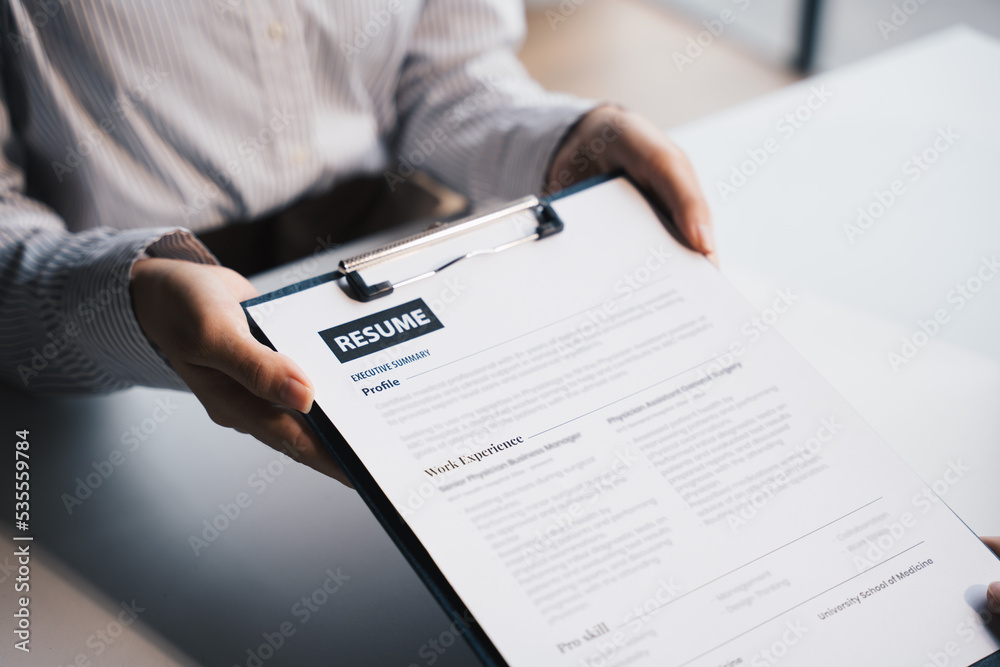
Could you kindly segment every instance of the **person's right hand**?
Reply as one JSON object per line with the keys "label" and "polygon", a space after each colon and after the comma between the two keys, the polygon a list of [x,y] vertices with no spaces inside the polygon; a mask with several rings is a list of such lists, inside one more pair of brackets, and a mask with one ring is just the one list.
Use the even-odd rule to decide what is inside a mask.
{"label": "person's right hand", "polygon": [[214,422],[251,435],[268,445],[325,474],[348,485],[346,477],[296,411],[308,412],[313,402],[312,384],[306,375],[292,360],[260,343],[252,337],[240,302],[258,295],[254,287],[241,275],[227,268],[171,259],[150,258],[139,260],[133,265],[130,288],[134,312],[146,337],[161,350],[171,365],[205,407]]}

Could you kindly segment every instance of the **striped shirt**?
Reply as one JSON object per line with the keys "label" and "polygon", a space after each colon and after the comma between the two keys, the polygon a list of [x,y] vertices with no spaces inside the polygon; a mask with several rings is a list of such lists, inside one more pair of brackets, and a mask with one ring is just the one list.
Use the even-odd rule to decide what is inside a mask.
{"label": "striped shirt", "polygon": [[591,103],[543,91],[526,74],[513,53],[524,32],[523,6],[502,0],[84,0],[12,0],[4,34],[3,95],[0,113],[0,363],[4,382],[38,392],[110,391],[138,384],[183,389],[183,383],[144,337],[131,308],[128,281],[133,262],[144,255],[210,263],[216,261],[191,233],[264,216],[301,197],[321,193],[350,176],[381,174],[389,180],[404,178],[418,167],[475,201],[511,198],[538,191],[558,140]]}

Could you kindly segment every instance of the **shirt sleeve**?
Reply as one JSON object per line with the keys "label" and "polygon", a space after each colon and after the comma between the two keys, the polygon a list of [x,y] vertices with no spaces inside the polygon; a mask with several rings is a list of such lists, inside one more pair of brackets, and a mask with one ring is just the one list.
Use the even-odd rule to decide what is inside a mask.
{"label": "shirt sleeve", "polygon": [[395,176],[404,177],[416,169],[423,169],[476,202],[503,200],[540,192],[552,156],[566,132],[595,103],[566,95],[545,92],[527,73],[514,54],[525,31],[523,4],[506,0],[427,0],[414,34],[398,87],[397,100],[401,128],[387,178],[391,184]]}
{"label": "shirt sleeve", "polygon": [[123,231],[101,228],[70,234],[63,220],[48,208],[24,194],[24,172],[10,156],[18,153],[6,105],[0,101],[0,252],[0,381],[35,393],[106,392],[137,385],[183,389],[182,381],[143,334],[132,309],[129,286],[132,264],[144,254],[214,264],[215,258],[192,234],[180,228],[148,228]]}

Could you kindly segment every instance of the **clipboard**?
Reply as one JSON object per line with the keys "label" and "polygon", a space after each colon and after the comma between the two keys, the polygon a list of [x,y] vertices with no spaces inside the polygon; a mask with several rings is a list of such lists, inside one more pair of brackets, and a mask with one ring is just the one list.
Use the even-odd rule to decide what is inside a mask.
{"label": "clipboard", "polygon": [[[630,502],[643,496],[670,502],[670,512],[678,514],[686,507],[701,525],[684,527],[687,550],[656,553],[685,558],[685,571],[696,580],[681,596],[670,597],[655,609],[661,626],[688,629],[683,635],[672,633],[668,650],[648,656],[643,665],[755,664],[747,645],[788,615],[809,612],[810,604],[825,615],[822,618],[860,620],[843,642],[844,636],[822,635],[810,655],[828,658],[833,650],[862,652],[829,664],[895,664],[900,655],[877,653],[887,648],[901,650],[913,628],[900,621],[902,635],[879,627],[880,608],[866,603],[841,604],[850,587],[866,587],[869,598],[898,599],[888,611],[933,637],[936,631],[945,633],[970,605],[962,594],[970,583],[1000,579],[1000,562],[945,505],[933,509],[884,560],[854,572],[855,563],[832,557],[824,541],[857,534],[908,508],[912,497],[929,489],[894,455],[854,410],[773,332],[755,337],[757,348],[737,354],[725,344],[728,330],[739,332],[741,323],[757,314],[703,257],[681,250],[677,239],[667,240],[663,213],[655,210],[637,187],[617,173],[591,180],[547,199],[526,198],[481,215],[440,226],[341,262],[339,270],[242,303],[253,335],[265,345],[317,363],[318,375],[310,373],[318,389],[312,410],[305,417],[384,529],[485,665],[580,664],[585,655],[562,654],[583,645],[579,637],[554,638],[546,629],[518,634],[542,619],[550,630],[558,621],[523,590],[508,592],[500,584],[471,588],[469,570],[456,570],[456,544],[480,556],[493,549],[496,535],[452,538],[451,525],[438,525],[441,518],[452,515],[434,514],[433,521],[422,521],[426,514],[409,521],[397,510],[404,483],[423,475],[447,475],[459,467],[424,465],[401,440],[382,450],[377,435],[404,433],[370,419],[381,419],[381,408],[359,396],[367,387],[345,365],[365,355],[352,356],[352,349],[376,341],[379,333],[407,343],[411,326],[424,326],[427,345],[434,348],[437,367],[407,373],[406,382],[422,401],[425,376],[483,352],[483,360],[501,359],[498,348],[518,340],[531,341],[514,351],[530,350],[536,338],[525,338],[554,325],[559,332],[580,305],[606,291],[626,265],[639,268],[622,279],[623,303],[635,298],[606,331],[622,333],[626,350],[639,350],[624,362],[617,349],[603,352],[606,368],[615,364],[630,366],[613,389],[587,379],[571,403],[548,402],[512,417],[532,453],[564,445],[561,439],[574,428],[584,434],[580,453],[559,449],[555,458],[564,464],[594,453],[609,458],[601,437],[611,443],[634,418],[643,428],[667,428],[658,416],[690,404],[700,420],[722,418],[715,411],[776,421],[757,424],[738,456],[710,473],[759,480],[773,462],[785,462],[802,481],[776,491],[742,542],[721,523],[723,515],[698,514],[676,486],[664,492],[659,485],[673,485],[670,470],[696,471],[697,461],[644,465],[630,470],[621,487]],[[452,270],[460,274],[476,265],[482,293],[507,300],[498,316],[489,311],[491,303],[477,299],[463,301],[461,312],[489,323],[490,340],[466,340],[467,329],[422,317],[427,309],[419,285],[437,275],[436,285]],[[795,598],[773,616],[757,616],[756,607],[741,617],[743,606],[716,604],[739,590],[754,569],[766,568],[798,582],[767,594]],[[838,426],[838,446],[830,445],[819,460],[783,441],[783,418],[799,439],[832,414],[848,423]],[[318,310],[297,310],[296,325],[269,322],[259,309],[270,302],[283,302],[293,310],[307,305]],[[519,265],[513,258],[562,260],[545,249],[571,249],[580,254],[564,266]],[[983,631],[973,635],[979,658],[997,650],[997,641]],[[615,590],[598,599],[618,606],[620,585],[636,593],[638,580],[613,579]],[[693,609],[717,614],[696,629],[684,625]],[[527,395],[518,405],[530,404],[538,395],[527,384],[510,384],[509,392]],[[370,340],[364,340],[365,317],[387,318]],[[910,578],[891,595],[884,580],[898,570]],[[933,610],[921,610],[921,595],[947,591]],[[432,408],[418,401],[415,408],[429,415],[449,412],[459,400]],[[511,569],[498,557],[491,561],[505,567],[496,580],[516,585]],[[704,387],[720,387],[711,404],[696,402]],[[670,330],[655,324],[649,334],[629,322],[683,324]],[[603,621],[587,630],[597,638],[612,629]],[[825,501],[807,514],[801,511],[817,493]],[[325,400],[341,421],[340,428],[319,405]],[[371,312],[369,305],[382,299],[397,305]],[[493,596],[534,605],[523,608],[494,601]],[[280,350],[258,324],[254,312],[276,337]],[[650,279],[653,261],[665,270],[658,280]],[[489,447],[498,459],[511,441]],[[625,523],[659,517],[657,513],[622,519]],[[329,299],[337,300],[336,312],[320,312]],[[605,223],[620,217],[625,235]],[[957,566],[934,568],[934,559],[952,561]],[[773,404],[753,407],[776,390]],[[475,620],[473,606],[494,638]],[[398,314],[399,329],[387,329]],[[428,539],[428,524],[440,530]],[[664,642],[649,644],[664,651]],[[704,456],[723,456],[716,449]]]}
{"label": "clipboard", "polygon": [[[551,202],[606,181],[625,176],[617,171],[593,178],[544,198],[529,196],[509,204],[451,222],[433,225],[425,230],[341,261],[338,270],[293,284],[242,303],[251,332],[257,340],[271,348],[275,347],[248,312],[248,308],[329,282],[340,282],[345,293],[353,299],[365,303],[384,297],[447,269],[461,261],[473,261],[477,257],[509,251],[528,243],[538,242],[562,231],[566,226],[552,208]],[[462,633],[477,656],[488,667],[507,667],[505,661],[430,555],[337,428],[320,407],[316,403],[304,417],[383,528],[457,628],[464,629]],[[466,253],[458,253],[443,262],[429,262],[424,270],[402,280],[371,282],[365,278],[366,270],[406,257],[410,257],[445,241],[463,238],[485,227],[509,221],[515,218],[534,220],[534,228],[502,244],[470,248]]]}
{"label": "clipboard", "polygon": [[[555,213],[547,201],[543,201],[534,196],[528,196],[511,204],[480,214],[449,223],[438,224],[424,231],[356,256],[341,261],[339,273],[345,278],[352,297],[364,302],[386,296],[396,290],[430,277],[461,261],[465,261],[478,256],[496,254],[516,247],[522,244],[540,240],[563,230],[564,223]],[[395,281],[384,281],[369,285],[361,273],[367,268],[397,259],[411,253],[416,253],[435,244],[468,234],[485,226],[503,221],[515,216],[532,216],[535,221],[535,228],[529,233],[518,236],[498,245],[471,248],[466,253],[455,253],[436,266],[429,266],[415,275]]]}

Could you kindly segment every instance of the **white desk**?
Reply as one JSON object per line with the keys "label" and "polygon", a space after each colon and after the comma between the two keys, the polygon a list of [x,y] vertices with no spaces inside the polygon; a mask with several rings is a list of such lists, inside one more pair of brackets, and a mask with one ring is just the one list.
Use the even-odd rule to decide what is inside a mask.
{"label": "white desk", "polygon": [[[778,329],[869,421],[896,451],[929,483],[941,480],[945,498],[978,533],[1000,534],[1000,316],[1000,275],[976,285],[983,258],[1000,257],[1000,42],[966,29],[954,29],[861,63],[793,86],[673,132],[694,162],[713,211],[724,270],[761,310],[770,305],[779,288],[790,287],[801,299],[775,323]],[[901,352],[903,336],[912,337],[940,309],[948,320],[908,362],[893,368],[886,355]],[[770,137],[778,148],[734,194],[717,186]],[[860,236],[843,228],[857,223],[859,207],[867,208],[898,179],[906,189]],[[812,89],[821,87],[832,95],[820,106],[791,134],[776,125],[809,101]],[[948,127],[959,137],[925,169],[909,161],[929,148],[929,158],[948,142],[934,142]],[[968,289],[981,288],[964,305],[956,286],[971,281]]]}
{"label": "white desk", "polygon": [[[714,208],[723,267],[762,310],[787,286],[800,298],[776,325],[928,482],[942,480],[947,499],[978,532],[1000,532],[1000,362],[1000,278],[987,283],[961,312],[946,300],[950,288],[974,275],[982,257],[1000,251],[1000,172],[994,164],[1000,149],[1000,45],[969,31],[955,31],[791,88],[674,132],[692,156]],[[0,665],[69,665],[79,656],[101,665],[259,664],[247,656],[286,621],[297,629],[262,665],[476,665],[470,650],[448,631],[447,619],[354,493],[305,469],[271,465],[281,473],[266,480],[256,473],[278,457],[248,437],[214,426],[191,395],[139,389],[104,398],[36,400],[5,389],[0,392],[3,432],[31,429],[33,484],[33,651],[28,659],[12,650],[9,636],[0,645]],[[841,226],[898,177],[908,156],[932,144],[937,128],[950,126],[962,136],[855,244],[849,243]],[[885,356],[939,307],[953,317],[907,366],[894,373]],[[714,184],[771,136],[780,148],[737,192],[724,201]],[[188,541],[242,491],[253,501],[197,558]],[[61,500],[117,448],[125,459],[70,516]],[[792,137],[785,139],[774,124],[808,99],[810,86],[823,84],[833,95]],[[330,269],[344,251],[257,279],[263,290]],[[124,631],[116,623],[122,601],[145,609]],[[334,594],[319,594],[331,569],[349,577]],[[0,597],[6,610],[12,597],[12,580],[0,569]],[[297,600],[312,595],[318,604],[305,624]],[[169,399],[170,416],[156,402]]]}

